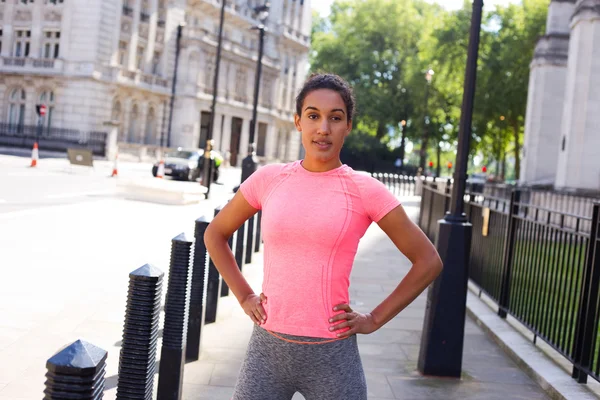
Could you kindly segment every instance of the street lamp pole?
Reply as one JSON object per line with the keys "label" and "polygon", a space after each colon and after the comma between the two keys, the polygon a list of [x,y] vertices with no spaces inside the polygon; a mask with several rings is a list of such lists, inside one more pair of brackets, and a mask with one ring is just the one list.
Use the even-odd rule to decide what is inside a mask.
{"label": "street lamp pole", "polygon": [[175,61],[171,92],[170,106],[168,126],[166,143],[166,147],[169,148],[171,144],[171,131],[172,127],[173,113],[175,97],[176,90],[178,69],[179,59],[181,44],[182,30],[186,23],[181,23],[177,28],[176,46]]}
{"label": "street lamp pole", "polygon": [[407,121],[402,119],[401,124],[402,128],[401,133],[400,155],[400,159],[402,163],[401,165],[401,169],[404,170],[405,147],[406,137],[406,129]]}
{"label": "street lamp pole", "polygon": [[222,46],[222,35],[223,31],[226,0],[222,0],[220,15],[220,19],[218,37],[217,50],[215,62],[215,71],[213,79],[213,94],[211,106],[211,111],[208,130],[205,144],[204,145],[202,183],[207,189],[205,196],[207,200],[210,194],[210,190],[213,172],[212,169],[211,155],[213,144],[212,136],[213,138],[215,116],[216,112],[216,105],[218,93],[218,87],[220,63]]}
{"label": "street lamp pole", "polygon": [[436,246],[444,265],[443,271],[429,288],[418,366],[419,371],[424,374],[459,378],[461,376],[469,259],[471,243],[472,227],[464,213],[464,196],[469,152],[479,44],[483,4],[483,0],[473,0],[473,7],[461,115],[458,146],[452,190],[450,211],[438,223],[439,230],[437,235]]}
{"label": "street lamp pole", "polygon": [[426,81],[425,95],[424,120],[424,128],[421,146],[420,153],[419,167],[420,167],[422,171],[425,171],[425,166],[427,155],[427,149],[429,134],[429,125],[428,108],[429,88],[434,72],[431,68],[426,73],[425,77]]}
{"label": "street lamp pole", "polygon": [[254,90],[253,104],[252,119],[250,123],[249,141],[248,148],[248,156],[242,160],[242,171],[241,182],[244,182],[250,175],[256,171],[257,167],[257,162],[255,156],[255,152],[256,148],[255,143],[255,135],[257,124],[257,112],[259,96],[260,83],[262,71],[262,61],[264,50],[264,40],[267,29],[265,23],[269,13],[270,3],[268,1],[262,6],[255,8],[255,12],[259,15],[260,24],[251,28],[259,31],[259,50],[257,62]]}

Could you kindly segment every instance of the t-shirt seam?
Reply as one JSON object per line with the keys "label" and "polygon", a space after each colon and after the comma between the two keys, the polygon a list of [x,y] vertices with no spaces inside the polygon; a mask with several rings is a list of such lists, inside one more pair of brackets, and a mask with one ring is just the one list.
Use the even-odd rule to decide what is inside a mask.
{"label": "t-shirt seam", "polygon": [[365,205],[363,198],[363,194],[360,188],[360,187],[354,179],[354,175],[350,173],[349,177],[352,182],[356,187],[358,192],[361,204],[363,209],[369,218],[372,220],[371,216],[370,216],[368,211]]}

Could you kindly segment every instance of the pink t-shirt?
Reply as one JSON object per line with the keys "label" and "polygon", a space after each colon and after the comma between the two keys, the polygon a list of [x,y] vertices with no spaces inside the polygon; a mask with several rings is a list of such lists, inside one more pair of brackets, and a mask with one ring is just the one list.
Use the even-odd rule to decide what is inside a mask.
{"label": "pink t-shirt", "polygon": [[326,172],[310,172],[303,168],[300,161],[287,164],[271,164],[260,168],[241,185],[240,189],[244,197],[253,208],[262,209],[262,232],[264,243],[264,277],[262,289],[268,300],[264,306],[268,317],[262,328],[276,332],[294,335],[324,338],[335,338],[337,332],[330,332],[328,319],[339,312],[332,311],[335,305],[349,302],[349,279],[358,244],[372,221],[377,222],[401,203],[383,184],[366,174],[357,172],[345,165]]}

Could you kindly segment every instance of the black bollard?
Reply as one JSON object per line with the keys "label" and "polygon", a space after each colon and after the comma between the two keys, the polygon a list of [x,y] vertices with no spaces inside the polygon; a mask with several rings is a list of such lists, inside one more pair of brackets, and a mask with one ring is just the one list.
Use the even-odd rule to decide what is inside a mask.
{"label": "black bollard", "polygon": [[203,216],[195,220],[195,242],[193,264],[193,270],[190,295],[190,306],[187,335],[186,350],[186,361],[194,361],[198,360],[201,346],[201,334],[204,323],[203,317],[204,313],[204,296],[208,278],[207,267],[208,254],[204,242],[204,234],[210,222],[207,217]]}
{"label": "black bollard", "polygon": [[[215,266],[213,261],[209,258],[209,266],[206,293],[206,301],[205,324],[214,323],[216,320],[218,301],[221,291],[221,284],[223,283],[219,273]],[[218,215],[223,206],[219,206],[214,211],[214,216]]]}
{"label": "black bollard", "polygon": [[255,217],[253,216],[247,220],[246,224],[247,224],[246,247],[245,263],[248,264],[252,262],[253,247],[254,239],[254,225]]}
{"label": "black bollard", "polygon": [[172,239],[168,287],[166,296],[162,347],[159,371],[158,392],[158,400],[180,400],[182,396],[183,371],[185,362],[185,352],[187,332],[190,291],[192,273],[190,263],[191,243],[183,233]]}
{"label": "black bollard", "polygon": [[244,261],[244,249],[245,229],[246,225],[244,222],[237,231],[236,234],[235,257],[236,262],[239,268],[241,272],[243,267]]}
{"label": "black bollard", "polygon": [[102,400],[105,384],[105,371],[107,352],[102,349],[82,340],[78,340],[62,349],[47,361],[46,366],[47,370],[44,394],[44,400],[82,399],[89,400]]}
{"label": "black bollard", "polygon": [[147,264],[129,274],[129,287],[121,349],[119,361],[119,369],[116,400],[125,399],[140,399],[151,400],[153,395],[154,377],[156,370],[156,359],[160,312],[162,286],[164,274],[161,270],[149,264]]}
{"label": "black bollard", "polygon": [[262,210],[259,210],[256,217],[257,219],[256,225],[255,246],[254,250],[255,252],[259,252],[260,251],[261,239],[261,226],[262,214]]}

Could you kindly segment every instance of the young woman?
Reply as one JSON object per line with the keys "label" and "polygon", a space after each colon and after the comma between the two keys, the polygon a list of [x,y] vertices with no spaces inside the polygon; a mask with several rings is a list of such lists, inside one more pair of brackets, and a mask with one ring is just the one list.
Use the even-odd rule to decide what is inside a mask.
{"label": "young woman", "polygon": [[[306,155],[303,160],[285,164],[272,164],[260,168],[240,186],[240,190],[211,223],[205,233],[206,246],[218,270],[255,326],[233,396],[233,400],[289,400],[298,391],[308,400],[367,400],[367,393],[365,378],[358,350],[356,334],[369,334],[383,326],[412,302],[441,272],[441,261],[434,247],[422,232],[407,216],[399,202],[380,182],[341,163],[340,152],[345,139],[351,131],[355,103],[351,89],[344,80],[334,74],[316,74],[309,78],[296,99],[295,125],[301,136]],[[368,315],[353,311],[349,304],[349,278],[358,244],[371,222],[376,222],[414,266],[390,295]],[[264,278],[261,294],[255,294],[241,273],[227,244],[228,237],[261,208],[264,246]]]}

